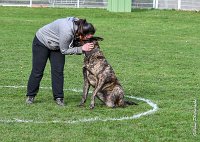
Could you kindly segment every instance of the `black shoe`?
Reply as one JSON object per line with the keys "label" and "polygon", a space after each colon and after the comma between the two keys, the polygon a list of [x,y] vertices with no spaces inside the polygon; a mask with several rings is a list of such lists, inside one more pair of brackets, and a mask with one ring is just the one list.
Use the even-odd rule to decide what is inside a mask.
{"label": "black shoe", "polygon": [[63,98],[56,98],[56,100],[55,100],[57,105],[62,106],[64,106],[64,102]]}
{"label": "black shoe", "polygon": [[32,96],[28,96],[26,100],[26,104],[33,104],[34,100],[34,97]]}

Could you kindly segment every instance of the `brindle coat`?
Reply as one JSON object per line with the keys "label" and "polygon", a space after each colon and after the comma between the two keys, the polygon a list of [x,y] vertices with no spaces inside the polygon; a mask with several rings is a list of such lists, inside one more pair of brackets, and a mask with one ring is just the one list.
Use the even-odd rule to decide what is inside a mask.
{"label": "brindle coat", "polygon": [[132,105],[137,103],[125,101],[124,98],[124,92],[122,87],[114,72],[114,71],[108,62],[100,49],[99,45],[97,40],[104,40],[101,38],[96,38],[90,40],[89,42],[91,42],[91,40],[94,44],[94,49],[89,52],[85,52],[84,64],[83,69],[83,75],[84,79],[83,92],[82,99],[79,106],[83,106],[86,101],[88,94],[88,92],[91,85],[94,88],[93,93],[91,97],[91,102],[90,107],[92,110],[95,106],[95,99],[96,97],[106,104],[109,107],[113,107],[111,108],[118,107],[122,107],[126,105],[127,104]]}

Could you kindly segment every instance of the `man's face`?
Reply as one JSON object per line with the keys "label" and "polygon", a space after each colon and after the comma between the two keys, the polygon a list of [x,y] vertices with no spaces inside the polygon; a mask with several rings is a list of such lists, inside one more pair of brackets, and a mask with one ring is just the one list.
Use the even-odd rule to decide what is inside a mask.
{"label": "man's face", "polygon": [[84,40],[86,40],[93,37],[93,34],[88,34],[84,36],[83,39]]}

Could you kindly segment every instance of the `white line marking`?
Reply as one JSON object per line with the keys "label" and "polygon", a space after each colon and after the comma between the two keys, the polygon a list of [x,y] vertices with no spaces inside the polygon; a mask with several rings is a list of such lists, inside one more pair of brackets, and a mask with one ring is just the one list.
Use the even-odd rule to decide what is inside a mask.
{"label": "white line marking", "polygon": [[[11,119],[3,120],[5,119],[0,119],[0,122],[5,123],[66,123],[70,124],[84,122],[88,122],[107,121],[117,121],[128,120],[140,118],[140,117],[152,114],[159,110],[158,109],[158,105],[147,99],[138,97],[130,96],[126,96],[126,97],[134,99],[145,102],[153,108],[149,110],[148,111],[133,115],[133,116],[128,117],[111,118],[110,117],[106,118],[98,118],[100,117],[88,118],[86,120],[86,118],[75,120],[63,121],[59,120],[49,121],[45,121],[27,120],[23,120],[15,118]],[[26,86],[0,86],[0,88],[26,88]],[[76,92],[82,92],[82,90],[72,89],[64,89],[64,90]],[[51,89],[51,87],[39,87],[42,89]]]}
{"label": "white line marking", "polygon": [[193,119],[194,123],[193,132],[193,136],[197,136],[197,99],[194,99],[194,110]]}

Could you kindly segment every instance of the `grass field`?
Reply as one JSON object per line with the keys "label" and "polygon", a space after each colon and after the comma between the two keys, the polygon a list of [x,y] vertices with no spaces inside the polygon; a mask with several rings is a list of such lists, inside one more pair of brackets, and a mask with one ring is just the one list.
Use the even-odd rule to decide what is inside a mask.
{"label": "grass field", "polygon": [[[134,10],[130,13],[111,13],[103,9],[70,9],[38,8],[26,8],[0,7],[0,72],[0,142],[20,142],[25,141],[30,142],[34,141],[41,142],[102,142],[100,141],[112,142],[196,142],[200,140],[200,134],[198,129],[196,129],[196,136],[193,135],[194,125],[194,99],[199,105],[200,69],[200,13],[194,12],[158,10]],[[82,119],[99,118],[116,118],[130,116],[150,110],[151,108],[147,103],[137,100],[133,100],[140,104],[137,106],[131,106],[124,108],[110,109],[104,106],[99,102],[94,110],[89,109],[90,98],[88,98],[86,107],[82,108],[77,107],[81,98],[81,92],[74,92],[69,89],[74,89],[81,90],[83,81],[82,72],[83,56],[74,55],[70,56],[66,56],[65,73],[65,88],[70,90],[65,90],[65,102],[68,104],[64,107],[59,107],[54,103],[51,90],[47,89],[40,89],[35,104],[29,106],[25,104],[25,100],[26,88],[7,88],[2,86],[26,86],[31,69],[31,46],[34,35],[38,28],[58,18],[69,16],[75,16],[86,19],[94,24],[97,29],[96,35],[104,37],[104,41],[100,43],[101,48],[108,61],[114,69],[120,81],[124,88],[126,95],[145,98],[150,100],[158,105],[159,110],[153,114],[141,117],[137,119],[118,121],[106,121],[80,122],[72,124],[64,123],[66,121],[74,121]],[[48,62],[41,85],[42,87],[51,87],[50,66]],[[23,120],[33,120],[33,122],[25,123],[18,123],[14,121],[18,119]],[[196,125],[199,126],[200,116],[198,112]],[[33,123],[38,121],[50,123]],[[53,123],[53,121],[58,121],[62,123]]]}

